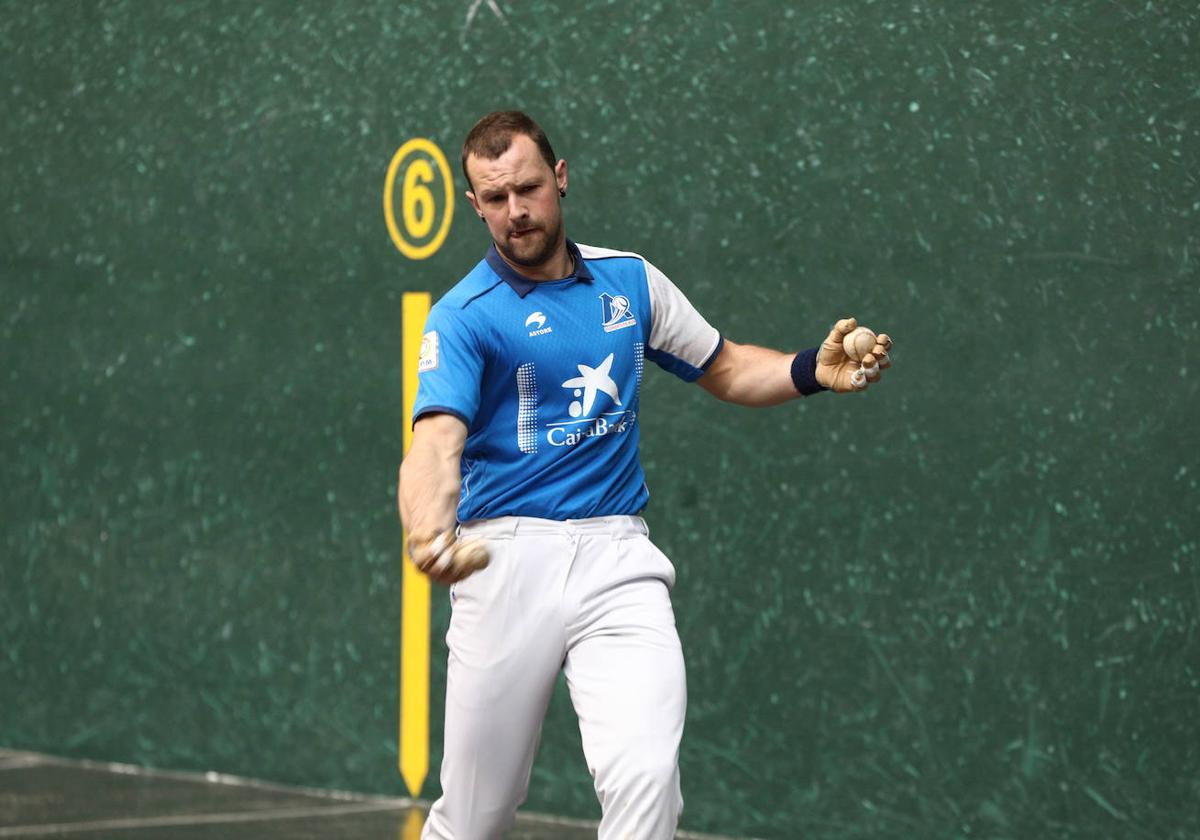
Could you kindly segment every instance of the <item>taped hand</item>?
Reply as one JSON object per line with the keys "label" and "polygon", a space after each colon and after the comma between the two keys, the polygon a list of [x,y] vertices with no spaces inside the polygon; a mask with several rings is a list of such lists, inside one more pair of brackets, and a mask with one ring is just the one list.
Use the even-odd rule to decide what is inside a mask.
{"label": "taped hand", "polygon": [[821,346],[817,356],[816,379],[823,386],[839,393],[862,391],[881,378],[881,371],[891,366],[890,351],[893,340],[886,334],[877,334],[874,347],[857,361],[848,353],[844,343],[846,336],[858,327],[856,319],[851,317],[837,321]]}

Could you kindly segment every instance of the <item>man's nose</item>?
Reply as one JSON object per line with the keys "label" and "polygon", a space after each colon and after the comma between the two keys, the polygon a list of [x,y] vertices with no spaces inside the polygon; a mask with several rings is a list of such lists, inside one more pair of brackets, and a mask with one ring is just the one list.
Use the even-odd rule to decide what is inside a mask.
{"label": "man's nose", "polygon": [[509,193],[508,210],[510,218],[515,219],[520,219],[528,216],[528,208],[526,203],[520,195],[516,193]]}

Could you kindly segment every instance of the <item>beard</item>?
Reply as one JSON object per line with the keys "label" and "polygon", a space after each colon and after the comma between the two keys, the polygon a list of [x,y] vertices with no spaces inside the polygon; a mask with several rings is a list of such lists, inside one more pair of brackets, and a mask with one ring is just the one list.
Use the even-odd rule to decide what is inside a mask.
{"label": "beard", "polygon": [[[495,241],[497,249],[512,263],[527,267],[538,267],[549,261],[553,256],[562,234],[562,222],[560,217],[551,229],[535,226],[527,229],[528,233],[515,243],[510,240],[503,242]],[[539,234],[543,237],[539,246],[537,239]]]}

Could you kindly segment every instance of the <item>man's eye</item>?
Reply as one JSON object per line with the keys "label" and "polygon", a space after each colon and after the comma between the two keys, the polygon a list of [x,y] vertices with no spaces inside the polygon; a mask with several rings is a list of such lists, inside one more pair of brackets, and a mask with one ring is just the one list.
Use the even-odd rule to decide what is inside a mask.
{"label": "man's eye", "polygon": [[537,185],[526,185],[520,189],[520,193],[527,194],[532,192],[537,189]]}

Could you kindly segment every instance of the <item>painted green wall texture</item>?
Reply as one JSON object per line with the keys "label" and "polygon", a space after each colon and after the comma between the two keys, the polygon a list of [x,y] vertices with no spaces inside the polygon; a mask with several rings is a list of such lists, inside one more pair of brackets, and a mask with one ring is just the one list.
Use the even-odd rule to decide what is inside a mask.
{"label": "painted green wall texture", "polygon": [[[817,342],[834,319],[848,313],[896,337],[895,369],[865,397],[821,397],[760,412],[725,406],[663,374],[648,376],[643,416],[652,533],[680,570],[674,601],[688,659],[691,701],[683,751],[685,827],[761,837],[1191,837],[1200,833],[1200,503],[1196,446],[1200,189],[1200,13],[1193,2],[832,3],[494,2],[144,2],[6,3],[0,19],[0,255],[3,364],[0,744],[69,755],[230,772],[308,784],[396,793],[400,533],[392,501],[400,451],[399,298],[407,290],[445,291],[482,255],[487,235],[460,199],[446,245],[426,262],[404,260],[385,230],[381,197],[390,156],[409,137],[431,137],[452,159],[474,119],[501,106],[529,109],[572,167],[567,229],[578,241],[646,253],[730,339],[795,349]],[[569,705],[559,695],[551,711],[527,807],[581,817],[598,814]],[[445,592],[435,591],[434,709],[444,687]]]}

